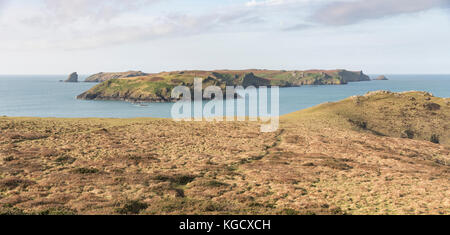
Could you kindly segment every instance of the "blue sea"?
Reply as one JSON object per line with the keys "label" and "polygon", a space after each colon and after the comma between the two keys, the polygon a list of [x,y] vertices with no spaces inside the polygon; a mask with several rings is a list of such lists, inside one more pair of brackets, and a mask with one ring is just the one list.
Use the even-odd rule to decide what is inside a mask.
{"label": "blue sea", "polygon": [[[145,106],[119,101],[91,101],[77,100],[76,96],[96,85],[95,83],[63,83],[58,81],[66,79],[67,75],[0,75],[0,116],[23,117],[64,117],[71,118],[80,117],[124,118],[147,117],[167,118],[171,117],[172,103],[150,103]],[[370,91],[385,90],[397,92],[414,90],[430,92],[439,97],[450,97],[450,75],[386,75],[391,80],[385,81],[355,82],[347,85],[325,86],[307,86],[292,88],[280,88],[280,111],[281,115],[308,108],[322,103],[338,101],[347,97],[357,95],[362,95]],[[378,75],[371,75],[372,79]]]}

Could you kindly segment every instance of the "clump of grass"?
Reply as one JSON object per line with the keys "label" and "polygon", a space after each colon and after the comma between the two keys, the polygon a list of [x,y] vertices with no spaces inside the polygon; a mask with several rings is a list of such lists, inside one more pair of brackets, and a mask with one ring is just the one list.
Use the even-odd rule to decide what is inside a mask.
{"label": "clump of grass", "polygon": [[367,122],[359,120],[357,120],[349,119],[348,121],[354,125],[361,129],[366,130],[368,125]]}
{"label": "clump of grass", "polygon": [[34,181],[20,179],[18,178],[8,178],[6,179],[0,180],[0,189],[7,189],[11,190],[16,188],[20,186],[24,188],[25,188],[35,183]]}
{"label": "clump of grass", "polygon": [[178,185],[186,185],[191,182],[195,180],[196,177],[191,175],[178,175],[170,176],[162,175],[158,175],[154,177],[155,180],[162,181],[167,181],[173,184]]}
{"label": "clump of grass", "polygon": [[424,103],[424,108],[430,111],[433,111],[440,110],[441,106],[439,104],[433,103],[426,103],[425,105]]}
{"label": "clump of grass", "polygon": [[3,207],[5,208],[0,208],[0,216],[13,215],[27,215],[27,213],[26,213],[21,209],[14,207]]}
{"label": "clump of grass", "polygon": [[76,159],[68,156],[60,156],[62,157],[58,157],[55,161],[56,163],[61,164],[72,164],[75,160]]}
{"label": "clump of grass", "polygon": [[299,215],[300,213],[300,212],[294,209],[288,208],[284,209],[280,212],[280,214],[285,215]]}
{"label": "clump of grass", "polygon": [[212,212],[221,211],[225,208],[221,205],[216,203],[210,202],[208,202],[204,204],[201,209],[204,211],[208,212]]}
{"label": "clump of grass", "polygon": [[188,175],[178,175],[173,177],[172,176],[171,182],[175,184],[181,185],[185,185],[195,180],[196,177]]}
{"label": "clump of grass", "polygon": [[403,138],[413,139],[415,135],[413,131],[409,129],[408,129],[404,131],[403,130],[402,137]]}
{"label": "clump of grass", "polygon": [[345,215],[346,213],[339,207],[334,207],[330,209],[330,213],[333,215]]}
{"label": "clump of grass", "polygon": [[95,174],[101,172],[97,169],[93,168],[78,168],[73,171],[74,173],[83,174]]}
{"label": "clump of grass", "polygon": [[39,215],[76,215],[76,212],[69,209],[61,208],[50,208],[45,210],[37,212],[36,214]]}
{"label": "clump of grass", "polygon": [[340,170],[348,170],[353,169],[353,167],[345,163],[345,160],[335,159],[328,159],[323,162],[323,165],[329,167],[333,169]]}
{"label": "clump of grass", "polygon": [[220,187],[229,186],[229,184],[222,182],[214,180],[209,181],[205,182],[204,186],[211,187]]}
{"label": "clump of grass", "polygon": [[6,162],[9,162],[14,160],[16,159],[12,156],[9,156],[2,159]]}
{"label": "clump of grass", "polygon": [[129,215],[138,214],[143,210],[147,209],[148,208],[148,204],[141,202],[137,200],[127,201],[122,207],[115,209],[116,213],[120,214]]}
{"label": "clump of grass", "polygon": [[440,142],[439,136],[435,134],[433,134],[430,139],[430,140],[432,143],[439,144]]}

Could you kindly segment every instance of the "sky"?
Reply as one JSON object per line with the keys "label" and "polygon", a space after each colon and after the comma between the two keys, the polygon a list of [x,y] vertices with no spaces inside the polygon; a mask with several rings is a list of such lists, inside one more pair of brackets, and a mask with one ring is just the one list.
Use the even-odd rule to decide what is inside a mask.
{"label": "sky", "polygon": [[223,69],[279,69],[294,70],[317,69],[338,69],[361,70],[369,74],[450,74],[450,0],[205,0],[7,0],[0,0],[0,74],[68,74],[75,71],[81,74],[135,70],[153,72],[200,69],[204,70]]}

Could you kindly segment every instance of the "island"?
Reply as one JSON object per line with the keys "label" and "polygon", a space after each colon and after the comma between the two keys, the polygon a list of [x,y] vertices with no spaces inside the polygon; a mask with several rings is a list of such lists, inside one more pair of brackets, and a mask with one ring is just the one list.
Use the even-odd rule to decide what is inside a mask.
{"label": "island", "polygon": [[89,90],[77,96],[78,99],[89,100],[120,100],[134,102],[171,102],[176,101],[171,98],[171,92],[174,87],[182,85],[186,86],[193,90],[194,78],[203,78],[203,87],[213,85],[221,88],[226,97],[225,91],[227,86],[241,86],[245,88],[251,86],[258,87],[263,86],[296,87],[306,85],[343,85],[351,82],[370,81],[370,78],[361,71],[335,70],[315,70],[297,71],[275,70],[263,70],[254,69],[250,70],[226,70],[204,71],[197,70],[187,71],[164,72],[153,74],[148,74],[141,72],[109,73],[101,73],[94,75],[87,79],[89,81],[103,81]]}

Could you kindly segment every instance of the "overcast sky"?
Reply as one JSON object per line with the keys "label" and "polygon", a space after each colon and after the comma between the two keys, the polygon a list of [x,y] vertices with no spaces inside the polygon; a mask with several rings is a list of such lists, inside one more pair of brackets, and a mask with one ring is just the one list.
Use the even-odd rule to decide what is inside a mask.
{"label": "overcast sky", "polygon": [[413,73],[450,74],[450,0],[125,0],[0,0],[0,74],[66,74],[75,71],[81,74],[112,71],[141,70],[147,72],[193,69],[241,69],[254,68],[277,69],[332,69],[341,68],[353,70],[362,70],[370,74]]}

